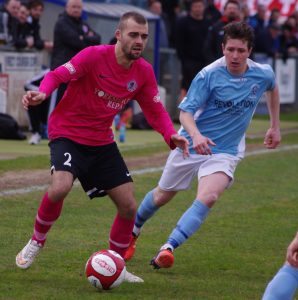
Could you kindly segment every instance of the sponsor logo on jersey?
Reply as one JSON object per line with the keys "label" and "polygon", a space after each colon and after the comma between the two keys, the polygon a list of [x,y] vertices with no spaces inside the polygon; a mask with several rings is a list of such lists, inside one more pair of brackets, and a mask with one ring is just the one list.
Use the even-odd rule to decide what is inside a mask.
{"label": "sponsor logo on jersey", "polygon": [[161,98],[160,100],[160,95],[158,94],[153,97],[153,101],[157,103],[160,102]]}
{"label": "sponsor logo on jersey", "polygon": [[232,115],[241,115],[248,109],[254,109],[256,103],[257,102],[250,99],[247,99],[239,101],[239,102],[235,100],[222,100],[216,99],[214,102],[214,106],[218,109],[219,109],[224,113],[226,113]]}
{"label": "sponsor logo on jersey", "polygon": [[114,109],[119,110],[123,109],[126,104],[132,99],[128,98],[119,98],[108,93],[100,89],[96,88],[95,89],[94,93],[100,98],[105,101],[107,107]]}
{"label": "sponsor logo on jersey", "polygon": [[132,92],[136,90],[137,88],[137,84],[135,80],[132,80],[128,82],[127,85],[127,90],[130,92]]}
{"label": "sponsor logo on jersey", "polygon": [[72,62],[68,62],[63,65],[63,66],[68,70],[70,74],[74,74],[76,71],[75,67],[70,63]]}
{"label": "sponsor logo on jersey", "polygon": [[238,78],[232,78],[228,81],[235,82],[245,82],[249,79],[242,77]]}

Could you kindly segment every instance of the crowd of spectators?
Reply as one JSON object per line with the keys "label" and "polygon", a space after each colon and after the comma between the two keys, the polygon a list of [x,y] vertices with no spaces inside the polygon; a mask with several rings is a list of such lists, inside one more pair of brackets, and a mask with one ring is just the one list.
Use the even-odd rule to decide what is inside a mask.
{"label": "crowd of spectators", "polygon": [[32,48],[40,50],[45,49],[51,50],[53,46],[53,42],[42,40],[40,33],[40,26],[39,21],[44,9],[44,4],[42,0],[30,0],[26,1],[14,0],[5,0],[0,11],[0,40],[2,45],[7,45],[11,47],[15,47],[17,49],[32,49]]}
{"label": "crowd of spectators", "polygon": [[[297,53],[298,49],[298,13],[294,13],[287,17],[281,15],[279,8],[275,7],[269,13],[264,4],[257,5],[254,15],[250,10],[247,0],[228,0],[220,11],[212,0],[197,1],[195,0],[143,0],[142,3],[146,3],[146,8],[153,13],[160,16],[160,46],[163,48],[171,47],[176,48],[178,55],[182,62],[185,61],[182,52],[190,52],[183,50],[183,44],[181,47],[181,42],[194,46],[194,52],[200,53],[200,61],[206,64],[213,60],[221,55],[221,45],[222,27],[229,22],[235,20],[246,20],[254,29],[256,37],[255,42],[255,52],[262,53],[270,57],[275,57],[280,54],[285,58],[292,53]],[[39,20],[42,15],[44,8],[44,4],[42,0],[5,0],[0,11],[0,44],[6,44],[11,45],[19,49],[27,49],[34,48],[39,50],[44,49],[52,50],[53,46],[53,41],[44,41],[40,36],[40,27]],[[200,1],[204,7],[203,16],[197,16],[195,11],[200,5]],[[202,29],[202,23],[207,24],[209,28],[209,32]],[[132,1],[117,1],[117,3],[132,3]],[[201,44],[199,51],[197,52],[197,44]],[[71,26],[77,27],[74,21],[73,24],[67,23]],[[203,48],[205,55],[201,55]],[[64,30],[60,26],[58,30]]]}
{"label": "crowd of spectators", "polygon": [[182,73],[181,92],[180,99],[182,99],[189,87],[191,80],[197,72],[216,59],[222,56],[222,49],[223,27],[227,24],[234,21],[245,21],[253,27],[255,33],[254,50],[251,57],[256,60],[260,57],[265,58],[273,58],[280,57],[285,60],[292,54],[298,54],[298,11],[289,16],[282,16],[279,8],[275,7],[269,11],[264,4],[257,4],[254,14],[251,12],[247,0],[227,0],[222,9],[218,9],[213,0],[148,0],[148,10],[154,4],[159,3],[161,8],[159,14],[166,29],[170,48],[175,48],[182,67]]}
{"label": "crowd of spectators", "polygon": [[[199,40],[204,40],[204,49],[206,64],[215,59],[221,56],[221,45],[222,27],[231,21],[241,20],[245,20],[254,28],[255,34],[255,52],[266,54],[267,56],[274,57],[281,55],[285,57],[290,54],[298,52],[298,12],[295,12],[291,15],[287,17],[281,15],[279,8],[274,8],[270,11],[262,4],[257,5],[255,13],[251,13],[247,0],[227,0],[221,11],[214,4],[214,0],[210,0],[204,1],[205,6],[203,19],[196,19],[193,14],[192,7],[194,3],[201,2],[194,0],[168,1],[166,0],[148,0],[148,8],[154,2],[160,2],[162,11],[162,18],[166,24],[166,28],[168,33],[169,45],[177,49],[179,57],[181,36],[180,37],[181,27],[185,32],[184,42],[188,33],[192,31],[188,42],[192,43],[195,38]],[[209,31],[206,38],[204,31],[202,32],[201,25],[202,21],[209,23]]]}

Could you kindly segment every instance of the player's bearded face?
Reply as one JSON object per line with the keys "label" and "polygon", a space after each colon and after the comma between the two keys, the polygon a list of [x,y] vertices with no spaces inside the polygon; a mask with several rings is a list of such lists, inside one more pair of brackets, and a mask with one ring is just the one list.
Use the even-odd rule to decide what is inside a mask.
{"label": "player's bearded face", "polygon": [[252,48],[248,49],[248,43],[249,42],[238,39],[228,39],[225,45],[223,45],[223,53],[225,57],[228,71],[232,74],[235,75],[240,75],[244,73],[247,69],[247,58],[250,56]]}
{"label": "player's bearded face", "polygon": [[138,24],[132,20],[128,20],[126,28],[123,31],[121,35],[121,48],[123,52],[127,59],[131,60],[135,60],[139,58],[142,54],[147,43],[148,35],[148,25]]}

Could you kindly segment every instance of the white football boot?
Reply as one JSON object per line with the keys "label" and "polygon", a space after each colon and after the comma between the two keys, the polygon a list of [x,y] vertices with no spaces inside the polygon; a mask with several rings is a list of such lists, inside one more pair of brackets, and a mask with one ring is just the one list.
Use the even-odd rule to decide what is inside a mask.
{"label": "white football boot", "polygon": [[32,145],[36,145],[40,143],[41,139],[41,135],[40,134],[36,132],[37,133],[32,134],[31,138],[29,139],[28,143]]}
{"label": "white football boot", "polygon": [[141,278],[131,273],[126,270],[125,276],[124,278],[124,282],[135,283],[141,283],[145,281]]}
{"label": "white football boot", "polygon": [[42,245],[37,242],[38,241],[32,240],[30,239],[26,246],[20,251],[16,257],[16,264],[19,268],[26,269],[30,267],[33,262],[35,258],[38,254],[42,248]]}

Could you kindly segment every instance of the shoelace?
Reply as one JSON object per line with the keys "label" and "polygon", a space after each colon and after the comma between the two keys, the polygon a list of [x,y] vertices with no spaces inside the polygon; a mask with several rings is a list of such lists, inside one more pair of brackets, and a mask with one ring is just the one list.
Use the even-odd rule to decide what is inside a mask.
{"label": "shoelace", "polygon": [[39,246],[32,244],[30,244],[24,256],[24,257],[28,257],[30,259],[35,257],[38,251],[36,251],[36,248]]}

